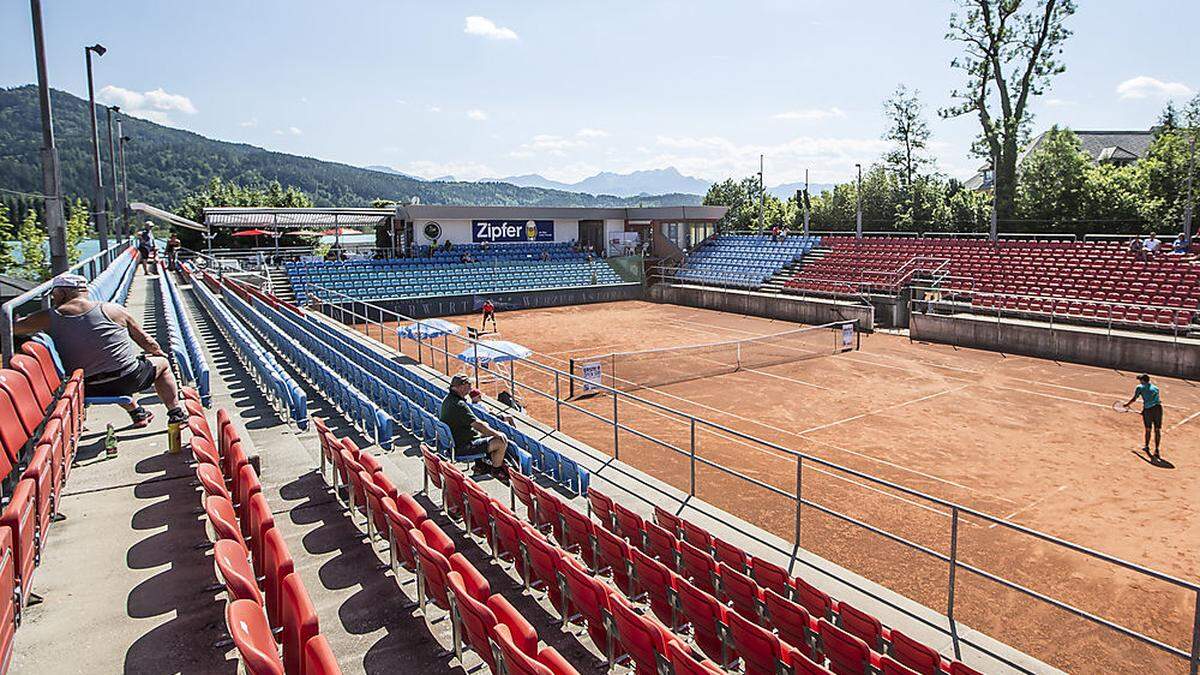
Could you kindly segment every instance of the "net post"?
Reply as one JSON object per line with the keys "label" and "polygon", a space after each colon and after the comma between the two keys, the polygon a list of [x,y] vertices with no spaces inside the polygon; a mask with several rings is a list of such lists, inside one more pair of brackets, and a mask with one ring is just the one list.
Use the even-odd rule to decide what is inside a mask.
{"label": "net post", "polygon": [[797,454],[796,461],[795,490],[794,538],[794,544],[798,549],[801,545],[801,520],[802,498],[802,464],[803,458]]}
{"label": "net post", "polygon": [[957,556],[959,521],[959,511],[957,506],[952,506],[951,515],[951,539],[950,543],[947,612],[955,659],[961,659],[961,649],[957,632],[957,624],[954,615],[955,604],[956,572],[958,563]]}
{"label": "net post", "polygon": [[[575,389],[576,361],[574,357],[569,357],[569,397],[574,400],[575,394]],[[556,391],[557,393],[558,379],[558,375],[556,370]],[[556,394],[556,406],[558,398]]]}
{"label": "net post", "polygon": [[443,345],[444,349],[444,355],[445,371],[448,376],[450,375],[449,353],[448,348],[448,334],[443,335],[444,341]]}

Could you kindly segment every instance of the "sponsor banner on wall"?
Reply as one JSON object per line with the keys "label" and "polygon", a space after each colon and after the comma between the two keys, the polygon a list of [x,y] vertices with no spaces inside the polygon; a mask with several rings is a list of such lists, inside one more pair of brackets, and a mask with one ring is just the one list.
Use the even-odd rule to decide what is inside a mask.
{"label": "sponsor banner on wall", "polygon": [[493,243],[529,242],[551,242],[555,240],[553,220],[473,220],[472,225],[472,241],[476,243],[488,242]]}

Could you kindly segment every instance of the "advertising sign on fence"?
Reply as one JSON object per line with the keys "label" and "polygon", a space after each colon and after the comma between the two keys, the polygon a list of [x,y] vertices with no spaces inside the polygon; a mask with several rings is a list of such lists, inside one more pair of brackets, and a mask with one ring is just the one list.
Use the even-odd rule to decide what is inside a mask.
{"label": "advertising sign on fence", "polygon": [[554,220],[473,220],[472,225],[472,241],[476,243],[483,243],[544,242],[554,242]]}
{"label": "advertising sign on fence", "polygon": [[582,377],[584,381],[583,390],[586,392],[598,389],[601,383],[602,373],[602,367],[601,363],[597,361],[581,363],[582,373]]}

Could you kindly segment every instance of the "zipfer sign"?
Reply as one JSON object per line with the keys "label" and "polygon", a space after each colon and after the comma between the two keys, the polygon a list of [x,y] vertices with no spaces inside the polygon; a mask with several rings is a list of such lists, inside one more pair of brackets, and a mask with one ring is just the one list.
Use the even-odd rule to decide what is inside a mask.
{"label": "zipfer sign", "polygon": [[505,243],[535,241],[542,242],[554,242],[554,220],[473,220],[472,225],[472,241],[476,243]]}

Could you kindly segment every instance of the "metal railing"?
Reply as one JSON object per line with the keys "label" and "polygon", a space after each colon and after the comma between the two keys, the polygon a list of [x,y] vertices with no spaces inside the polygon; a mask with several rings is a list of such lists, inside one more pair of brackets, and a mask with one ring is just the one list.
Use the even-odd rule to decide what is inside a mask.
{"label": "metal railing", "polygon": [[[564,409],[611,426],[613,458],[620,461],[622,433],[674,454],[688,465],[688,499],[697,498],[697,468],[707,469],[793,503],[792,548],[781,547],[750,532],[742,533],[789,557],[792,562],[808,565],[815,571],[833,576],[831,572],[799,558],[803,506],[933,559],[946,568],[946,615],[949,625],[941,625],[874,594],[842,576],[834,578],[876,598],[912,618],[951,637],[955,658],[961,658],[961,645],[967,645],[1023,672],[1034,672],[996,652],[977,639],[962,635],[956,620],[958,573],[965,572],[1186,662],[1190,675],[1200,673],[1200,584],[1143,566],[1004,519],[747,433],[593,381],[586,382],[594,397],[612,397],[611,419],[563,396],[572,381],[584,378],[531,359],[519,359],[506,379],[498,374],[495,381],[506,382],[513,393],[521,391],[554,403],[554,430],[561,432]],[[1191,594],[1193,599],[1189,650],[1173,645],[964,560],[958,549],[965,516],[974,523],[1027,538],[1033,544],[1047,544],[1056,552],[1075,554],[1132,573],[1139,581],[1156,580]],[[803,468],[858,481],[876,492],[902,497],[947,517],[949,549],[946,553],[818,502],[804,489]],[[789,458],[795,461],[795,479],[792,489],[784,489],[698,454],[697,434],[707,434]],[[396,330],[398,323],[418,320],[333,290],[318,287],[313,290],[321,312],[345,325],[359,325],[367,337],[376,337],[388,349],[403,354]],[[660,419],[649,432],[621,422],[622,404],[652,411],[660,417],[678,422],[690,430],[687,446],[677,445],[653,435],[667,424]],[[436,373],[440,365],[448,378],[452,364],[462,364],[452,352],[451,339],[461,345],[479,344],[469,337],[443,335],[441,347],[433,340],[418,342],[418,362],[427,363]],[[546,383],[545,391],[514,374],[518,365],[523,372],[536,375]],[[654,473],[656,468],[641,466],[640,470]],[[480,377],[480,365],[474,364],[475,377]],[[395,336],[396,348],[389,344]]]}
{"label": "metal railing", "polygon": [[[1169,331],[1175,343],[1184,334],[1191,332],[1198,309],[1177,306],[1106,301],[1102,300],[976,290],[971,288],[914,285],[909,303],[912,314],[965,312],[989,317],[994,314],[998,324],[1004,317],[1032,319],[1045,322],[1048,317],[1051,331],[1061,324],[1103,326],[1110,337],[1114,329],[1130,329],[1144,332],[1149,330],[1164,334]],[[1158,321],[1150,322],[1125,318],[1130,309],[1139,313],[1150,311],[1158,315],[1168,311],[1171,317],[1170,326]],[[1022,301],[1042,303],[1040,309],[1018,306]],[[1086,305],[1094,305],[1094,314],[1083,314],[1081,310]],[[996,300],[996,305],[975,303],[978,299]],[[1006,306],[1007,300],[1013,300],[1014,306]],[[1115,316],[1115,310],[1121,310],[1120,316]]]}
{"label": "metal railing", "polygon": [[[35,299],[42,300],[45,306],[44,296],[50,287],[51,280],[46,280],[35,287],[10,300],[2,305],[3,317],[0,317],[0,353],[4,366],[7,366],[14,353],[15,343],[13,331],[14,315],[18,308]],[[94,280],[129,247],[129,241],[120,239],[107,249],[77,263],[69,268],[68,272],[84,276],[89,282]]]}

